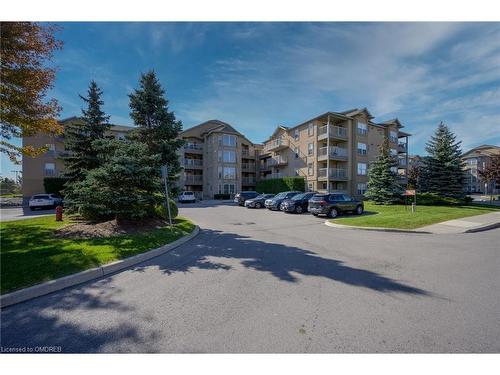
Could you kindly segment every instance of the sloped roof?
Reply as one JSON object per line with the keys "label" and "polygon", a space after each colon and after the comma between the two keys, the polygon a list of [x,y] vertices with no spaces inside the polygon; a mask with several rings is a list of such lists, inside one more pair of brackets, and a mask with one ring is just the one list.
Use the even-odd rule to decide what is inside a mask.
{"label": "sloped roof", "polygon": [[351,110],[343,112],[340,112],[340,113],[349,117],[351,117],[363,112],[367,115],[368,119],[373,119],[374,117],[368,110],[365,106],[364,108]]}
{"label": "sloped roof", "polygon": [[462,157],[471,156],[473,155],[471,154],[479,154],[492,156],[495,155],[500,155],[500,147],[495,145],[486,145],[486,144],[474,148],[462,154]]}

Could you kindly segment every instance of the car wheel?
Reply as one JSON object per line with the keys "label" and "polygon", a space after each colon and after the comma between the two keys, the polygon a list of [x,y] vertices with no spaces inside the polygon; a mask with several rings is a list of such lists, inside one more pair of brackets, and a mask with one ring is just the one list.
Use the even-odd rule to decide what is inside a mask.
{"label": "car wheel", "polygon": [[319,215],[315,213],[311,214],[316,217]]}
{"label": "car wheel", "polygon": [[329,211],[328,215],[330,218],[334,218],[338,216],[338,210],[334,208],[333,208]]}
{"label": "car wheel", "polygon": [[255,205],[255,209],[256,208],[260,209],[262,207],[261,204],[262,203],[256,203]]}
{"label": "car wheel", "polygon": [[32,211],[35,211],[35,207],[30,207],[31,212]]}
{"label": "car wheel", "polygon": [[301,214],[303,211],[302,206],[298,205],[297,207],[296,205],[295,211],[297,214]]}
{"label": "car wheel", "polygon": [[360,205],[358,206],[357,207],[355,213],[359,215],[361,215],[363,212],[364,211],[362,206]]}

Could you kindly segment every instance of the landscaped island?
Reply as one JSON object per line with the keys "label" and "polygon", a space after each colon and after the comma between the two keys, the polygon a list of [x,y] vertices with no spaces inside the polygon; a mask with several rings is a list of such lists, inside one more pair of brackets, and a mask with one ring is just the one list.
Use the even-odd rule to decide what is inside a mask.
{"label": "landscaped island", "polygon": [[411,212],[411,206],[397,205],[378,205],[371,202],[365,202],[365,213],[360,216],[353,215],[347,216],[342,216],[330,221],[333,223],[353,226],[407,229],[413,229],[445,221],[483,214],[500,210],[496,207],[475,205],[441,206],[417,206],[416,212]]}
{"label": "landscaped island", "polygon": [[[174,241],[192,232],[195,226],[190,220],[180,217],[175,218],[175,224],[172,228],[158,221],[155,226],[139,231],[130,230],[130,226],[125,228],[126,234],[112,235],[106,238],[97,232],[93,238],[79,238],[69,236],[67,232],[60,230],[69,224],[80,225],[71,218],[67,218],[62,222],[56,222],[52,216],[9,222],[3,222],[0,230],[1,242],[1,294],[5,293],[109,263],[157,248]],[[110,225],[102,230],[110,230]]]}

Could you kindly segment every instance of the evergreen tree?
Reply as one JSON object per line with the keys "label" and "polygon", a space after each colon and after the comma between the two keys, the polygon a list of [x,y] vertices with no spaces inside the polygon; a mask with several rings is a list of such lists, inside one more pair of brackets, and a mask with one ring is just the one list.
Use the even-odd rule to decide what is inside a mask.
{"label": "evergreen tree", "polygon": [[401,199],[402,187],[397,180],[397,174],[392,169],[398,165],[397,158],[390,154],[388,139],[386,138],[379,148],[379,154],[375,162],[373,162],[369,169],[368,174],[369,180],[365,196],[371,200],[378,204],[389,204],[396,203]]}
{"label": "evergreen tree", "polygon": [[100,162],[92,142],[105,137],[105,133],[110,127],[108,122],[109,118],[102,109],[103,104],[103,100],[101,99],[102,91],[97,85],[95,81],[91,81],[88,90],[87,97],[79,96],[87,105],[87,109],[82,109],[81,123],[76,123],[68,124],[65,128],[65,145],[66,153],[63,157],[65,164],[65,176],[68,180],[66,185],[68,188],[66,194],[71,190],[71,186],[74,182],[83,180],[86,172],[99,166]]}
{"label": "evergreen tree", "polygon": [[102,161],[100,166],[88,172],[83,180],[75,183],[73,189],[72,203],[81,216],[88,220],[97,220],[112,219],[123,220],[127,219],[138,220],[153,216],[155,211],[155,207],[163,202],[164,197],[157,192],[161,190],[161,179],[151,178],[158,164],[158,156],[149,156],[147,145],[139,142],[113,139],[106,139],[93,142],[93,147],[97,150],[98,156]]}
{"label": "evergreen tree", "polygon": [[173,112],[169,112],[168,101],[165,97],[165,93],[153,70],[147,73],[141,75],[138,89],[135,89],[133,93],[129,94],[131,111],[130,115],[137,127],[129,135],[129,139],[135,140],[146,144],[149,156],[159,155],[157,166],[158,176],[162,165],[168,164],[169,180],[170,185],[173,186],[179,175],[181,168],[177,151],[185,142],[177,137],[182,129],[182,125],[181,121],[177,121]]}
{"label": "evergreen tree", "polygon": [[464,190],[465,176],[461,156],[460,141],[456,141],[456,137],[442,121],[438,127],[435,133],[427,143],[426,150],[429,156],[424,158],[421,170],[420,185],[423,192],[435,193],[439,196],[461,198],[465,196],[465,188]]}

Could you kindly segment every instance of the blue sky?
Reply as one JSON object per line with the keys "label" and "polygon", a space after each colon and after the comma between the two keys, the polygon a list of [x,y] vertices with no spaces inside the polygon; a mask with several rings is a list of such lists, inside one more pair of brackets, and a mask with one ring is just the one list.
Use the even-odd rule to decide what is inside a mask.
{"label": "blue sky", "polygon": [[[261,142],[269,136],[277,125],[294,125],[327,111],[340,111],[356,107],[368,107],[377,122],[398,117],[412,135],[409,152],[423,154],[426,141],[441,120],[448,124],[462,141],[464,150],[484,143],[500,145],[500,23],[141,23],[128,23],[63,23],[59,37],[64,41],[64,48],[56,54],[54,61],[59,67],[56,84],[51,93],[63,107],[62,118],[80,114],[81,102],[77,95],[85,92],[90,79],[94,79],[104,90],[105,110],[116,124],[131,125],[127,95],[136,87],[140,73],[152,69],[156,71],[167,93],[171,109],[187,128],[210,119],[217,119],[230,123],[254,142]],[[2,175],[10,175],[10,170],[21,168],[13,165],[2,155]]]}

